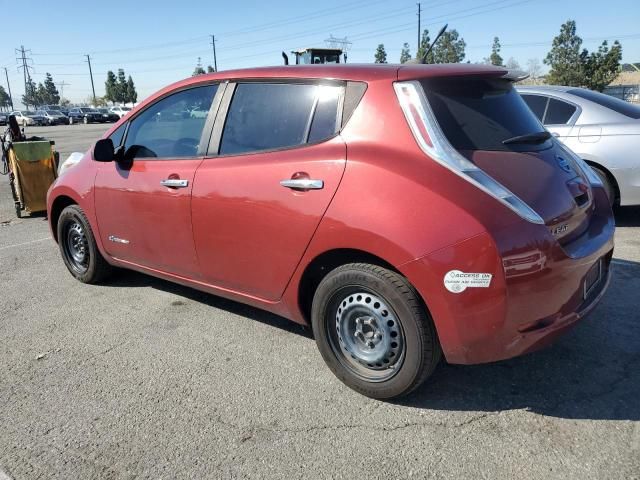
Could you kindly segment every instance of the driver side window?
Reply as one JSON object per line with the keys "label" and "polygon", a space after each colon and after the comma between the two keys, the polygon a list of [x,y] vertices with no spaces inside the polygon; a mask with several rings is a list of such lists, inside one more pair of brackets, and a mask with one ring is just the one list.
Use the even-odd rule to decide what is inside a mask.
{"label": "driver side window", "polygon": [[206,85],[181,91],[160,100],[145,110],[130,123],[125,142],[125,156],[129,158],[185,158],[197,156],[199,144],[209,109],[217,89],[218,85]]}

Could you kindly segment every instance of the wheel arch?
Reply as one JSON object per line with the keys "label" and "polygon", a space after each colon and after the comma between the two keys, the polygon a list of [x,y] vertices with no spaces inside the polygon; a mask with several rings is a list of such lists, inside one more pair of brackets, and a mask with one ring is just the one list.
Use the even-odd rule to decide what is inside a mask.
{"label": "wheel arch", "polygon": [[615,177],[608,168],[602,165],[602,163],[586,158],[583,159],[587,164],[604,172],[611,184],[614,189],[615,195],[614,205],[620,203],[620,189],[617,181]]}
{"label": "wheel arch", "polygon": [[68,196],[63,194],[55,198],[52,204],[49,219],[52,234],[55,241],[58,242],[57,233],[57,226],[60,215],[64,209],[70,205],[76,205],[79,203],[72,198]]}
{"label": "wheel arch", "polygon": [[[383,258],[367,251],[355,248],[336,248],[324,252],[316,256],[312,261],[308,263],[303,272],[298,283],[298,306],[306,322],[310,325],[311,321],[311,307],[315,291],[322,280],[329,272],[343,265],[351,263],[367,263],[386,268],[406,278],[411,285],[410,279],[391,263]],[[424,309],[430,314],[425,300],[416,288],[417,295],[421,299]]]}

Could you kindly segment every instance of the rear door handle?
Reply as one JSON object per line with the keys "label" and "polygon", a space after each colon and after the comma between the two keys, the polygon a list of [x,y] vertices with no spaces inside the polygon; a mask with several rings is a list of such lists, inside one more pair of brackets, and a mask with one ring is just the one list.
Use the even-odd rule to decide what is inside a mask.
{"label": "rear door handle", "polygon": [[280,181],[280,185],[284,187],[299,190],[305,190],[322,189],[324,185],[324,181],[322,180],[303,178],[297,179],[286,179]]}
{"label": "rear door handle", "polygon": [[173,188],[184,188],[188,186],[188,180],[174,179],[164,179],[160,181],[161,185],[166,187]]}

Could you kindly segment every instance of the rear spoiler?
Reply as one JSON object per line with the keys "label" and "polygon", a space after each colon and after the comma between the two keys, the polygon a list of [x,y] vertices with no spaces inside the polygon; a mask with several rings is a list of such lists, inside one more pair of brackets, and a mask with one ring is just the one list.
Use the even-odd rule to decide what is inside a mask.
{"label": "rear spoiler", "polygon": [[519,82],[528,78],[529,74],[521,70],[513,69],[509,69],[502,77],[515,83]]}

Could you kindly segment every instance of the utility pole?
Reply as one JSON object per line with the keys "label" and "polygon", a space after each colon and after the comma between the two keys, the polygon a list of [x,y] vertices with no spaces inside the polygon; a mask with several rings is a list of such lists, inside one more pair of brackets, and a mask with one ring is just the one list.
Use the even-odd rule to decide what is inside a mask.
{"label": "utility pole", "polygon": [[[27,63],[32,60],[27,55],[32,51],[28,50],[25,50],[24,46],[21,46],[20,49],[15,49],[16,53],[20,53],[20,57],[16,60],[20,60],[22,64],[17,67],[23,70],[25,89],[25,95],[28,98],[30,91],[31,79],[29,71],[32,67]],[[26,104],[25,107],[29,107]]]}
{"label": "utility pole", "polygon": [[8,75],[7,67],[4,67],[7,84],[9,96],[9,99],[12,111],[14,109],[14,105],[12,100],[12,96],[10,86]]}
{"label": "utility pole", "polygon": [[65,86],[67,86],[72,85],[64,81],[60,82],[54,84],[59,87],[60,87],[60,98],[63,98],[63,90]]}
{"label": "utility pole", "polygon": [[[417,45],[416,52],[418,51],[421,45],[421,3],[419,2],[417,3],[418,9],[418,14],[417,12],[418,20],[418,41]],[[417,55],[416,53],[416,57],[417,59]]]}
{"label": "utility pole", "polygon": [[93,98],[93,102],[95,106],[96,104],[96,99],[94,83],[92,72],[91,64],[90,59],[90,55],[87,54],[86,56],[89,68],[90,75],[92,88]]}
{"label": "utility pole", "polygon": [[215,37],[214,35],[210,35],[212,40],[211,41],[212,46],[213,50],[214,64],[214,71],[218,72],[217,65],[216,53],[215,42]]}

